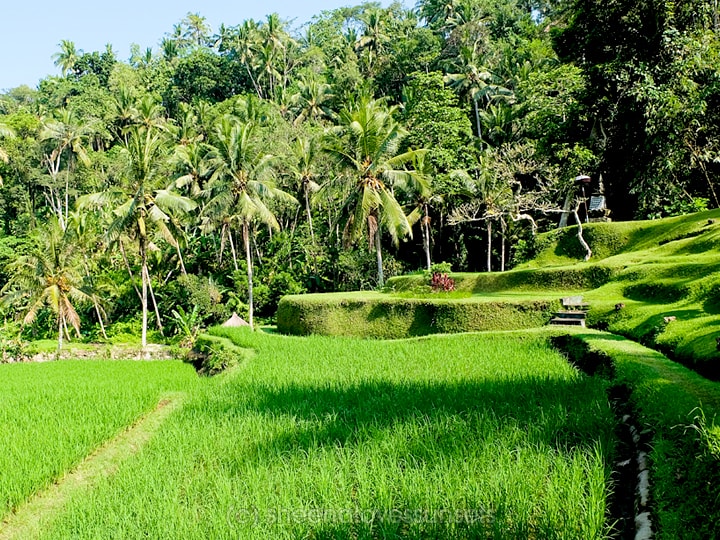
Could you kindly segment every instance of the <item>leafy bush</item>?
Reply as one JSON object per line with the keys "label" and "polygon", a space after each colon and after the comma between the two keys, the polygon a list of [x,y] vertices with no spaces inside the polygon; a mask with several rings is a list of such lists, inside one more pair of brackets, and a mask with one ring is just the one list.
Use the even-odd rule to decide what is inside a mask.
{"label": "leafy bush", "polygon": [[176,333],[181,336],[181,346],[192,347],[196,340],[200,330],[198,311],[198,306],[194,306],[191,312],[187,312],[179,305],[178,309],[172,311],[173,320],[174,320],[176,328]]}
{"label": "leafy bush", "polygon": [[233,344],[229,339],[221,337],[203,334],[197,338],[193,347],[186,357],[187,362],[192,363],[200,375],[212,376],[239,365],[247,357],[247,351]]}
{"label": "leafy bush", "polygon": [[431,287],[433,292],[437,292],[441,291],[446,292],[455,291],[455,281],[449,277],[447,273],[442,273],[436,272],[432,274],[431,283]]}
{"label": "leafy bush", "polygon": [[[223,322],[230,316],[225,300],[226,290],[218,284],[211,278],[189,274],[180,276],[166,287],[160,303],[161,314],[170,314],[174,310],[182,310],[189,314],[196,308],[198,321],[201,326],[207,326]],[[176,319],[168,319],[169,332],[174,333],[176,329]]]}

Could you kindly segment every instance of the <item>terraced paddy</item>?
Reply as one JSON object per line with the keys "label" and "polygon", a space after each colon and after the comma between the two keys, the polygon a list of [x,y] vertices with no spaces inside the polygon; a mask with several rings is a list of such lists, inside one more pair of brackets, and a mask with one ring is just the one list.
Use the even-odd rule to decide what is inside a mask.
{"label": "terraced paddy", "polygon": [[[187,394],[183,404],[171,413],[141,450],[91,486],[76,492],[63,507],[44,517],[39,538],[430,538],[602,538],[611,530],[606,515],[615,421],[608,404],[603,380],[583,375],[547,344],[542,335],[480,334],[440,336],[388,342],[326,337],[294,338],[239,330],[228,334],[238,345],[255,349],[257,355],[235,370],[202,382],[175,381]],[[124,398],[99,390],[112,409]],[[172,373],[185,365],[162,363],[152,365]],[[49,395],[54,384],[74,388],[73,383],[43,381]],[[85,421],[59,411],[69,426]],[[129,374],[137,363],[111,363]],[[7,372],[44,366],[3,366]],[[133,415],[117,417],[119,423],[132,422]],[[28,468],[43,460],[39,457],[28,461]],[[148,391],[147,406],[157,398]],[[15,414],[20,418],[24,408],[18,404]],[[60,361],[55,369],[74,365]]]}

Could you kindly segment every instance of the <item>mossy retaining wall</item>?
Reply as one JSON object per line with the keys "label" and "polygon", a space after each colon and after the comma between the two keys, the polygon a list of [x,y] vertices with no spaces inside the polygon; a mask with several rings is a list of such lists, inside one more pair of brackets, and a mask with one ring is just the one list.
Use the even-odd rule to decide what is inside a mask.
{"label": "mossy retaining wall", "polygon": [[450,333],[482,331],[514,330],[537,327],[546,325],[557,306],[557,301],[480,302],[471,300],[442,300],[391,298],[348,299],[341,296],[327,295],[321,300],[298,295],[284,297],[280,302],[277,313],[277,326],[279,331],[286,334],[299,335],[320,334],[395,339],[439,333]]}

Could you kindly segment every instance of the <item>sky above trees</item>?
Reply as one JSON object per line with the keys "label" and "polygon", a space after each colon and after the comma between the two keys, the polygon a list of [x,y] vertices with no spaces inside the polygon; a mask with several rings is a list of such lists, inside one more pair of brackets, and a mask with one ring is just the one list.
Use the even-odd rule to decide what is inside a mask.
{"label": "sky above trees", "polygon": [[[201,3],[194,0],[128,0],[121,2],[99,2],[87,0],[69,0],[60,4],[46,0],[29,2],[11,2],[3,6],[2,25],[3,29],[0,33],[0,90],[25,85],[33,87],[45,76],[59,74],[59,69],[53,65],[52,55],[58,52],[60,40],[71,40],[84,52],[103,51],[107,43],[111,44],[119,59],[126,60],[130,54],[130,44],[137,43],[143,51],[148,47],[156,48],[161,37],[190,12],[202,14],[215,32],[221,23],[235,25],[248,18],[261,19],[275,11],[294,28],[299,27],[319,12],[353,4],[345,0],[276,0],[228,2],[224,0],[205,0]],[[380,4],[387,7],[391,2],[384,0]]]}

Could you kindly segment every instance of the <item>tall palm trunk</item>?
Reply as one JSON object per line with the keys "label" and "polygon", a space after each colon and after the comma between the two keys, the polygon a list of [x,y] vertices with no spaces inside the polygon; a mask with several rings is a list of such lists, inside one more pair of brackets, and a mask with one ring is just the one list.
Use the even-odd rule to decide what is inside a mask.
{"label": "tall palm trunk", "polygon": [[227,233],[233,259],[235,271],[239,270],[237,259],[237,255],[232,235],[232,231],[229,226],[227,232]]}
{"label": "tall palm trunk", "polygon": [[315,245],[315,240],[313,228],[313,224],[312,217],[309,200],[308,189],[306,185],[304,188],[304,194],[306,210],[310,231],[311,236],[312,244]]}
{"label": "tall palm trunk", "polygon": [[59,306],[58,319],[58,346],[56,358],[59,360],[62,349],[63,343],[63,316],[60,310],[61,309]]}
{"label": "tall palm trunk", "polygon": [[251,330],[254,330],[254,323],[253,284],[253,279],[252,258],[249,234],[249,225],[247,222],[243,222],[243,240],[245,245],[247,270],[248,284],[249,323]]}
{"label": "tall palm trunk", "polygon": [[162,324],[159,310],[156,299],[154,293],[147,265],[146,264],[145,269],[146,276],[150,297],[153,304],[157,325],[160,333],[164,338],[164,332]]}
{"label": "tall palm trunk", "polygon": [[475,116],[477,133],[479,139],[482,139],[482,131],[479,112],[478,102],[477,100],[473,98]]}
{"label": "tall palm trunk", "polygon": [[506,247],[507,226],[505,220],[502,218],[500,219],[501,223],[501,267],[500,271],[503,272],[505,271]]}
{"label": "tall palm trunk", "polygon": [[141,267],[141,271],[142,291],[141,295],[142,313],[142,332],[141,343],[143,348],[146,348],[147,342],[148,295],[147,266],[146,248],[144,238],[141,237],[140,243]]}
{"label": "tall palm trunk", "polygon": [[384,279],[383,266],[381,246],[381,235],[379,223],[378,224],[375,231],[375,241],[374,239],[376,253],[378,276],[378,287],[380,288],[384,287]]}
{"label": "tall palm trunk", "polygon": [[487,273],[492,271],[491,265],[492,247],[492,222],[488,219],[486,223],[488,240],[487,241]]}
{"label": "tall palm trunk", "polygon": [[430,221],[428,207],[427,203],[424,205],[425,215],[423,221],[421,225],[421,229],[423,236],[423,247],[425,252],[426,260],[426,265],[428,272],[431,268],[430,240],[430,229],[429,225]]}

